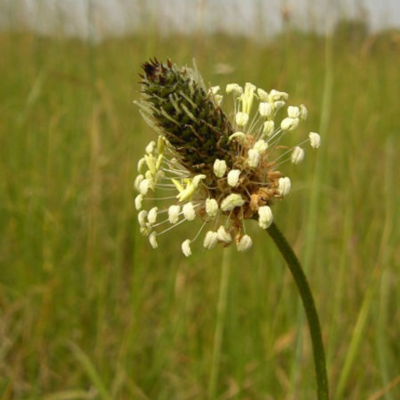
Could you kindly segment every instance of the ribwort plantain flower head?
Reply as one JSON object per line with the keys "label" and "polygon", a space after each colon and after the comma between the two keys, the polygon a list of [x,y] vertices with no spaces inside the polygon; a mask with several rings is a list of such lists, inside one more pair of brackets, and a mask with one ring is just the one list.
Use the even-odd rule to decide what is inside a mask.
{"label": "ribwort plantain flower head", "polygon": [[[278,168],[284,161],[289,160],[296,165],[304,159],[304,150],[301,146],[308,142],[312,148],[319,148],[321,138],[313,131],[308,138],[294,148],[281,145],[281,138],[291,134],[308,115],[304,105],[287,107],[286,115],[279,118],[288,98],[288,93],[272,90],[268,93],[248,82],[243,87],[235,83],[227,85],[225,92],[233,101],[233,109],[228,114],[221,109],[223,97],[218,86],[207,88],[197,68],[177,67],[169,59],[165,65],[155,59],[143,64],[141,98],[137,103],[145,120],[158,134],[158,141],[151,141],[146,147],[144,156],[138,161],[138,174],[133,185],[138,192],[135,201],[141,233],[148,236],[151,247],[158,248],[157,237],[184,222],[199,219],[203,222],[200,230],[190,238],[186,238],[180,246],[185,257],[192,254],[191,245],[203,233],[203,248],[211,249],[220,244],[224,246],[235,244],[238,251],[244,251],[252,247],[252,239],[246,232],[245,220],[256,219],[261,229],[267,229],[273,220],[271,207],[274,202],[285,197],[290,192],[291,182],[289,177],[283,175]],[[158,208],[157,199],[168,205]],[[149,201],[154,206],[147,208],[143,205]]]}

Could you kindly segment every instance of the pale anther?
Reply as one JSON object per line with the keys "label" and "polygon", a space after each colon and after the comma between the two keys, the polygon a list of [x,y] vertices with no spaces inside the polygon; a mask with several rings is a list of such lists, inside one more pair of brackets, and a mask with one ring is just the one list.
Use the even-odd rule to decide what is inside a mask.
{"label": "pale anther", "polygon": [[245,202],[245,201],[240,194],[239,194],[234,193],[229,195],[225,198],[224,199],[221,204],[221,210],[224,211],[230,211],[234,209],[236,207],[241,207]]}
{"label": "pale anther", "polygon": [[238,112],[235,117],[235,120],[238,126],[244,127],[247,123],[249,119],[249,115],[246,113],[242,112]]}
{"label": "pale anther", "polygon": [[229,243],[232,241],[232,237],[230,233],[226,230],[224,226],[221,225],[218,230],[217,232],[217,236],[218,240],[225,243]]}
{"label": "pale anther", "polygon": [[156,239],[156,235],[157,235],[156,231],[154,231],[150,233],[149,238],[149,242],[153,249],[154,249],[158,248],[158,244]]}
{"label": "pale anther", "polygon": [[268,206],[263,206],[258,208],[259,221],[259,226],[263,229],[267,229],[271,224],[273,220],[273,216],[271,208]]}
{"label": "pale anther", "polygon": [[154,150],[155,146],[155,141],[151,141],[146,147],[145,150],[147,154],[152,154]]}
{"label": "pale anther", "polygon": [[225,160],[216,159],[213,165],[213,169],[215,176],[219,178],[223,177],[226,171],[227,167]]}
{"label": "pale anther", "polygon": [[291,182],[289,178],[290,177],[281,177],[283,178],[279,178],[278,185],[278,189],[282,197],[284,197],[290,192],[291,186]]}
{"label": "pale anther", "polygon": [[187,239],[182,243],[181,247],[183,254],[187,257],[188,257],[192,254],[190,246],[191,241],[188,239]]}
{"label": "pale anther", "polygon": [[281,129],[285,131],[291,131],[295,129],[298,125],[299,124],[299,120],[298,118],[294,118],[288,117],[284,119],[283,119],[281,123]]}
{"label": "pale anther", "polygon": [[136,210],[140,210],[142,207],[142,205],[143,195],[140,194],[135,197],[135,206]]}
{"label": "pale anther", "polygon": [[233,169],[228,173],[227,178],[228,185],[232,187],[237,187],[239,184],[239,178],[241,171],[237,169]]}
{"label": "pale anther", "polygon": [[169,221],[171,224],[175,224],[177,223],[179,219],[180,207],[179,205],[173,205],[169,207],[168,212],[168,217]]}
{"label": "pale anther", "polygon": [[312,148],[319,148],[320,146],[320,140],[321,142],[320,136],[319,134],[314,132],[310,132],[309,136],[310,144]]}
{"label": "pale anther", "polygon": [[217,215],[218,209],[218,204],[216,200],[211,198],[207,198],[209,199],[206,199],[205,206],[206,213],[209,217],[213,218]]}
{"label": "pale anther", "polygon": [[259,105],[259,112],[261,116],[266,118],[270,116],[272,113],[272,108],[270,103],[266,102],[261,102]]}
{"label": "pale anther", "polygon": [[254,149],[250,149],[248,152],[247,164],[252,168],[256,168],[258,166],[260,158],[260,153],[256,150]]}
{"label": "pale anther", "polygon": [[291,162],[294,164],[298,164],[304,159],[304,155],[305,153],[303,149],[301,147],[297,146],[293,149],[293,151],[291,155]]}
{"label": "pale anther", "polygon": [[240,96],[243,92],[243,88],[239,85],[235,83],[231,83],[233,84],[228,84],[226,87],[226,93],[228,94],[232,93],[235,97]]}
{"label": "pale anther", "polygon": [[189,221],[191,221],[195,219],[196,218],[196,214],[195,209],[192,202],[187,202],[182,208],[183,214],[185,218]]}
{"label": "pale anther", "polygon": [[246,235],[245,235],[243,236],[242,236],[238,244],[237,245],[237,250],[241,252],[248,250],[252,245],[252,240],[250,236]]}
{"label": "pale anther", "polygon": [[218,241],[218,236],[217,232],[209,231],[206,234],[203,244],[203,247],[207,249],[211,249],[214,248]]}
{"label": "pale anther", "polygon": [[155,224],[157,217],[158,207],[153,207],[153,208],[149,210],[147,217],[149,224],[151,225]]}

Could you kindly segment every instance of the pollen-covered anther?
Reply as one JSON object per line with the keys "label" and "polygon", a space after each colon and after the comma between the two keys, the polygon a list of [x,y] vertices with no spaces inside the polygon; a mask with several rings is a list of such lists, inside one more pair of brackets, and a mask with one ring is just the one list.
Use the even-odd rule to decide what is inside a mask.
{"label": "pollen-covered anther", "polygon": [[149,189],[152,185],[151,181],[148,179],[144,179],[140,182],[139,187],[139,191],[142,196],[146,195]]}
{"label": "pollen-covered anther", "polygon": [[281,196],[284,197],[290,192],[291,186],[291,182],[289,177],[281,177],[283,178],[279,178],[278,185],[278,189]]}
{"label": "pollen-covered anther", "polygon": [[177,223],[179,219],[180,207],[179,205],[171,205],[168,210],[168,219],[171,224],[175,224]]}
{"label": "pollen-covered anther", "polygon": [[227,167],[225,160],[216,159],[213,165],[213,169],[215,176],[219,178],[223,177],[226,171]]}
{"label": "pollen-covered anther", "polygon": [[147,216],[147,211],[145,210],[141,210],[138,214],[138,221],[141,228],[145,227],[147,222],[146,220]]}
{"label": "pollen-covered anther", "polygon": [[230,211],[234,209],[236,207],[242,207],[245,202],[245,201],[240,194],[233,193],[233,194],[228,195],[222,202],[220,207],[222,211]]}
{"label": "pollen-covered anther", "polygon": [[263,131],[264,135],[268,137],[269,136],[273,133],[275,128],[275,124],[273,120],[268,120],[270,121],[265,121],[263,127]]}
{"label": "pollen-covered anther", "polygon": [[152,154],[154,150],[155,146],[155,141],[152,141],[146,146],[145,151],[147,154]]}
{"label": "pollen-covered anther", "polygon": [[268,142],[262,139],[260,139],[254,144],[253,149],[255,149],[260,155],[265,152],[268,148]]}
{"label": "pollen-covered anther", "polygon": [[221,225],[217,231],[217,236],[218,240],[225,243],[229,243],[232,241],[232,237],[230,233],[226,230],[224,226]]}
{"label": "pollen-covered anther", "polygon": [[154,249],[158,248],[158,244],[156,239],[156,235],[157,235],[156,231],[154,231],[150,233],[149,238],[149,242],[153,249]]}
{"label": "pollen-covered anther", "polygon": [[239,252],[243,252],[251,248],[252,244],[252,240],[250,236],[246,235],[243,235],[237,244],[237,249]]}
{"label": "pollen-covered anther", "polygon": [[189,221],[193,221],[196,217],[196,212],[192,202],[188,202],[182,207],[182,211],[185,218]]}
{"label": "pollen-covered anther", "polygon": [[147,215],[148,223],[151,225],[155,224],[157,217],[158,207],[152,207],[154,208],[150,209]]}
{"label": "pollen-covered anther", "polygon": [[291,162],[294,164],[299,164],[304,158],[304,151],[301,147],[297,146],[293,149],[291,156]]}
{"label": "pollen-covered anther", "polygon": [[253,149],[250,149],[248,152],[247,164],[252,168],[256,168],[258,166],[260,159],[260,154],[257,150]]}
{"label": "pollen-covered anther", "polygon": [[235,97],[241,96],[243,92],[243,88],[239,85],[235,83],[231,83],[233,84],[228,84],[226,87],[226,93],[228,94],[232,93]]}
{"label": "pollen-covered anther", "polygon": [[217,232],[209,231],[206,234],[203,244],[203,247],[207,249],[211,249],[215,247],[218,242],[218,236]]}
{"label": "pollen-covered anther", "polygon": [[206,213],[209,217],[213,218],[217,215],[218,211],[219,208],[218,203],[215,199],[211,198],[207,198],[205,202],[205,209]]}
{"label": "pollen-covered anther", "polygon": [[261,102],[259,105],[259,113],[261,116],[266,118],[271,116],[272,114],[272,107],[270,103],[266,102]]}
{"label": "pollen-covered anther", "polygon": [[135,197],[135,206],[136,210],[140,210],[142,207],[143,196],[144,195],[140,194]]}
{"label": "pollen-covered anther", "polygon": [[266,229],[270,226],[273,221],[273,216],[271,208],[268,206],[261,206],[263,207],[259,207],[258,211],[259,219],[258,218],[259,225],[262,229]]}
{"label": "pollen-covered anther", "polygon": [[232,187],[236,187],[238,186],[240,181],[239,179],[241,171],[237,169],[234,169],[228,172],[227,179],[228,185]]}
{"label": "pollen-covered anther", "polygon": [[192,254],[190,246],[191,242],[189,239],[187,239],[182,243],[181,247],[182,253],[187,257],[188,257]]}
{"label": "pollen-covered anther", "polygon": [[233,141],[231,140],[236,139],[237,142],[244,144],[247,140],[247,135],[243,132],[236,132],[229,136],[229,141]]}
{"label": "pollen-covered anther", "polygon": [[310,132],[309,134],[309,138],[311,147],[316,149],[320,147],[320,140],[321,142],[320,136],[319,134],[314,132]]}
{"label": "pollen-covered anther", "polygon": [[286,117],[286,118],[282,120],[281,125],[281,129],[284,131],[291,131],[297,128],[297,127],[299,123],[299,119],[297,118]]}
{"label": "pollen-covered anther", "polygon": [[300,109],[299,107],[291,106],[289,106],[287,110],[288,117],[295,119],[300,117],[301,114]]}
{"label": "pollen-covered anther", "polygon": [[135,178],[134,183],[134,187],[138,192],[140,189],[140,184],[143,180],[144,178],[143,174],[140,174]]}
{"label": "pollen-covered anther", "polygon": [[244,127],[248,122],[249,118],[249,114],[242,112],[238,112],[236,115],[235,119],[236,123],[239,127]]}

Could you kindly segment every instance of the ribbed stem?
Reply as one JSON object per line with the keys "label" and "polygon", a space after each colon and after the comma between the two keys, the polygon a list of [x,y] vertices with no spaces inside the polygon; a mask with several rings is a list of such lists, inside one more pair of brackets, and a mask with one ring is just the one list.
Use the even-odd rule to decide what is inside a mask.
{"label": "ribbed stem", "polygon": [[301,265],[297,257],[285,237],[274,222],[267,230],[267,231],[275,243],[286,261],[298,288],[306,314],[310,331],[314,357],[317,386],[318,400],[329,400],[329,388],[326,368],[325,353],[322,338],[320,325],[318,316],[314,301],[308,282]]}

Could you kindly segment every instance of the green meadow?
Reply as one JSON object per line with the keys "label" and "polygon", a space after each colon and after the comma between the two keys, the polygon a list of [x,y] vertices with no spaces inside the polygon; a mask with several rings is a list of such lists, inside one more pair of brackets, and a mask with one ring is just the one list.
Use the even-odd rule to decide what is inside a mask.
{"label": "green meadow", "polygon": [[[223,249],[203,250],[200,242],[189,259],[182,255],[179,244],[196,230],[188,223],[160,237],[157,251],[139,234],[133,184],[137,162],[148,142],[157,136],[143,121],[133,100],[138,99],[140,65],[151,57],[191,66],[194,59],[206,82],[214,85],[251,82],[268,91],[273,88],[290,93],[289,104],[306,104],[309,118],[292,136],[293,144],[303,141],[310,130],[321,133],[322,143],[318,152],[307,150],[304,162],[296,167],[287,162],[281,170],[292,178],[292,191],[286,199],[273,207],[275,221],[293,246],[306,271],[320,317],[332,400],[395,400],[400,398],[400,229],[400,196],[398,151],[400,147],[400,33],[388,32],[373,36],[356,34],[351,25],[330,37],[289,31],[265,44],[243,37],[195,35],[162,37],[155,32],[92,44],[62,37],[50,39],[27,33],[0,34],[0,400],[35,400],[116,399],[153,400],[214,400],[208,397]],[[215,400],[306,400],[317,398],[310,335],[299,296],[291,275],[270,237],[251,221],[248,226],[254,245],[247,253],[230,252],[228,295],[222,337]]]}

